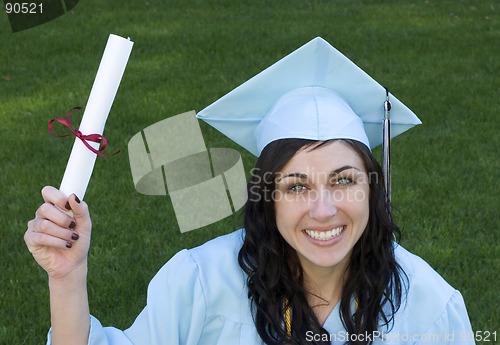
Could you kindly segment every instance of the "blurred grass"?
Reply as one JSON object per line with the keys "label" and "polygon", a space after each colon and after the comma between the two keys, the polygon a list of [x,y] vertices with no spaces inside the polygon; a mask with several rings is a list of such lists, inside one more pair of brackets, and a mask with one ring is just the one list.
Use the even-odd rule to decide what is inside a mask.
{"label": "blurred grass", "polygon": [[[0,344],[43,344],[49,321],[46,275],[34,263],[22,240],[27,222],[41,202],[39,191],[44,184],[59,185],[73,140],[59,140],[47,134],[46,123],[76,105],[85,105],[109,33],[132,37],[135,45],[104,133],[110,141],[110,150],[120,148],[125,152],[113,158],[98,160],[85,200],[91,207],[94,227],[90,257],[89,290],[92,313],[104,324],[127,328],[144,305],[147,284],[161,265],[180,249],[194,246],[241,226],[240,214],[202,229],[180,235],[168,197],[151,197],[138,194],[133,186],[126,149],[129,139],[142,129],[169,116],[193,109],[199,110],[313,37],[322,36],[390,90],[419,116],[424,124],[393,141],[393,195],[397,220],[403,230],[403,245],[429,262],[447,281],[463,293],[474,330],[500,331],[498,282],[500,278],[499,213],[499,107],[500,5],[493,1],[296,1],[237,1],[221,0],[105,1],[85,0],[61,18],[37,27],[12,35],[5,15],[0,21],[0,196],[0,227],[2,234],[0,253]],[[202,122],[201,126],[208,147],[238,147]],[[246,168],[253,166],[254,158],[242,151]]]}

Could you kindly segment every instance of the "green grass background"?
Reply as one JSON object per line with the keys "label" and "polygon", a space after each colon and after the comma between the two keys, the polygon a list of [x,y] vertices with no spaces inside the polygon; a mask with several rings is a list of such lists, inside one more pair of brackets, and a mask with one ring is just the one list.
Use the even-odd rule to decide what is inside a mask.
{"label": "green grass background", "polygon": [[[72,139],[57,139],[47,134],[47,122],[53,117],[63,117],[68,109],[86,103],[109,33],[132,37],[135,45],[105,129],[112,150],[119,148],[125,152],[112,158],[98,159],[85,199],[92,211],[94,229],[89,261],[89,288],[91,311],[106,325],[127,328],[145,304],[146,285],[158,269],[178,250],[196,245],[241,226],[241,214],[184,235],[179,232],[169,198],[140,195],[134,190],[126,146],[131,137],[142,129],[164,118],[194,109],[198,111],[288,53],[316,36],[322,36],[392,92],[419,116],[424,124],[393,141],[393,201],[397,209],[396,218],[403,231],[403,245],[423,258],[464,295],[474,330],[500,333],[499,301],[500,261],[499,230],[499,118],[500,4],[495,1],[434,0],[422,1],[302,1],[128,0],[112,1],[82,0],[71,12],[51,22],[13,35],[6,16],[0,14],[0,344],[44,344],[49,321],[47,281],[45,273],[35,264],[21,237],[41,200],[39,190],[45,185],[59,185],[72,145]],[[208,147],[238,147],[202,122],[201,127]],[[254,164],[254,157],[241,150],[247,170]]]}

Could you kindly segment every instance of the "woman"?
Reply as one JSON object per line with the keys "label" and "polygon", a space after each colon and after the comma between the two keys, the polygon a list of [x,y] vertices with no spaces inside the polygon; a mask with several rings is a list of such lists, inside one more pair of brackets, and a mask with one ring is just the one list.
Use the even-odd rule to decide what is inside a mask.
{"label": "woman", "polygon": [[[273,88],[265,88],[254,78],[198,114],[207,121],[213,113],[222,114],[229,96],[229,104],[249,90],[260,90],[270,97],[267,103],[258,97],[259,121],[242,121],[244,126],[251,124],[252,138],[248,139],[248,130],[238,131],[241,138],[234,138],[234,127],[228,135],[259,156],[249,184],[243,229],[210,241],[199,247],[179,252],[155,276],[149,285],[147,305],[130,328],[124,331],[102,327],[97,319],[89,316],[86,288],[87,256],[90,241],[91,223],[87,205],[73,196],[67,197],[51,186],[44,188],[42,194],[45,202],[38,210],[35,219],[29,222],[24,239],[38,263],[49,273],[52,330],[48,343],[57,344],[302,344],[467,343],[465,336],[471,329],[462,297],[423,261],[397,245],[394,240],[399,231],[391,220],[380,167],[370,152],[370,144],[377,140],[368,135],[360,115],[360,106],[350,102],[349,94],[318,80],[295,83],[286,90],[278,90],[279,97],[271,96]],[[324,58],[324,48],[332,52],[326,42],[317,39],[312,41],[320,60]],[[311,68],[319,79],[330,73],[317,73],[324,62]],[[371,95],[356,94],[361,99],[371,99],[372,87],[365,91]],[[287,71],[278,62],[271,73]],[[297,51],[309,56],[310,43]],[[297,56],[296,52],[284,59],[285,66]],[[73,211],[72,217],[61,211],[64,207]],[[231,112],[244,111],[243,106]],[[381,94],[378,85],[375,94]],[[342,85],[350,83],[344,79]]]}
{"label": "woman", "polygon": [[[271,143],[265,148],[256,166],[259,170],[273,175],[268,181],[257,173],[250,183],[259,197],[253,202],[248,202],[245,211],[246,238],[239,255],[240,264],[248,275],[250,295],[257,309],[256,324],[262,338],[272,343],[273,334],[280,334],[284,340],[287,335],[282,326],[286,308],[290,308],[293,315],[291,327],[292,335],[306,343],[310,334],[325,334],[322,326],[336,304],[340,301],[340,310],[348,332],[353,334],[374,333],[379,319],[388,324],[399,307],[406,288],[406,277],[394,257],[393,239],[398,230],[392,223],[386,208],[380,167],[367,148],[358,141],[350,140],[313,141],[301,139],[282,139]],[[273,196],[266,195],[266,190],[275,192]],[[352,309],[352,300],[358,308]]]}

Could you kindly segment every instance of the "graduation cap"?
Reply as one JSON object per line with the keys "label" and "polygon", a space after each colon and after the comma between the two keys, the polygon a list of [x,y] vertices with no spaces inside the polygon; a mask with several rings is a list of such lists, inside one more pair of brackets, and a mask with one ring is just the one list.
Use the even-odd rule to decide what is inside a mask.
{"label": "graduation cap", "polygon": [[317,140],[340,139],[353,139],[361,142],[371,149],[384,143],[382,164],[388,196],[390,199],[390,139],[421,123],[417,116],[387,90],[322,38],[317,37],[275,63],[199,112],[197,116],[258,157],[265,146],[276,139],[295,138]]}

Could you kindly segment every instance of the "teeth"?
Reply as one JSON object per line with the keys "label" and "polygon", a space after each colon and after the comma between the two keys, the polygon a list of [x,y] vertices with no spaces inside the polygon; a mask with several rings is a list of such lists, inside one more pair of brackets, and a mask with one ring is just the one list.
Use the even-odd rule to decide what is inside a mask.
{"label": "teeth", "polygon": [[317,240],[321,240],[326,241],[324,240],[329,240],[340,235],[343,231],[344,227],[340,225],[340,227],[330,230],[326,231],[322,231],[306,230],[305,231],[309,236]]}

